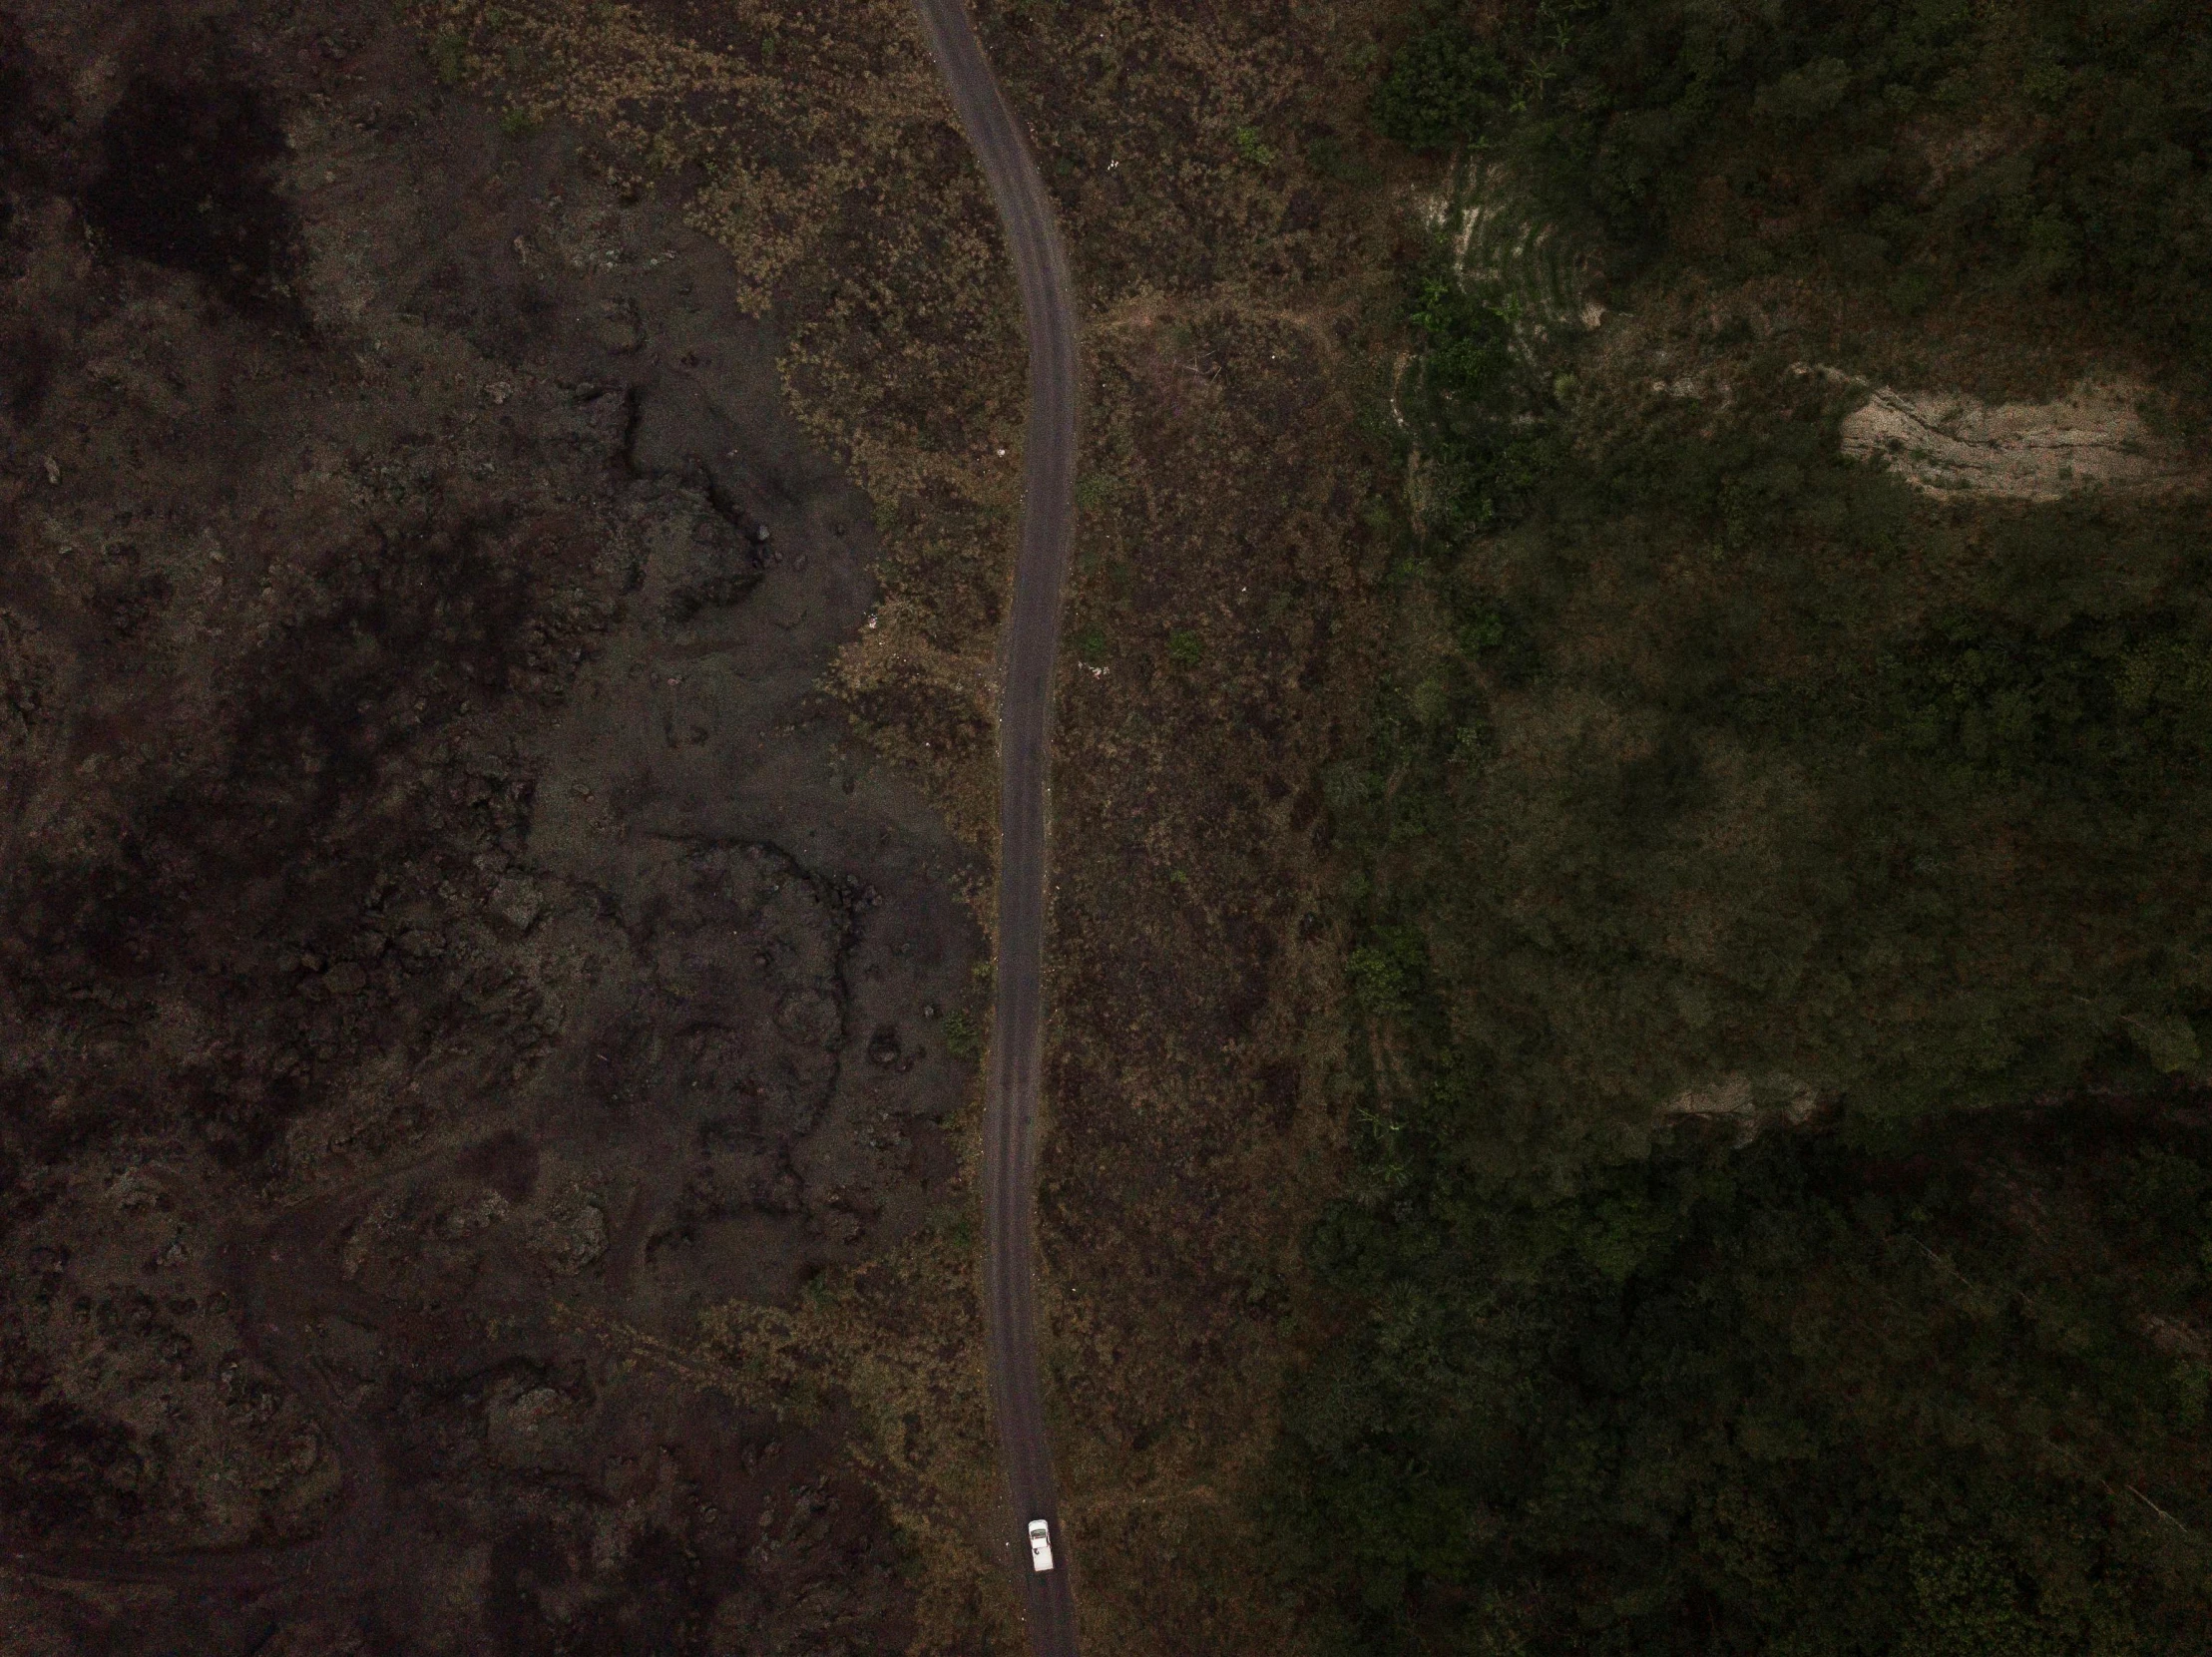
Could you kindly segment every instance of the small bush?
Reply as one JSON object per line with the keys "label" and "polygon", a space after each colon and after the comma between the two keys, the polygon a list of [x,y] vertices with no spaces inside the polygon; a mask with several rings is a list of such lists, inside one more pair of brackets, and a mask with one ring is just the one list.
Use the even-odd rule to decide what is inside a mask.
{"label": "small bush", "polygon": [[1355,1000],[1364,1012],[1374,1017],[1386,1017],[1402,1012],[1407,1004],[1407,988],[1403,971],[1387,951],[1375,946],[1365,946],[1352,952],[1348,968]]}
{"label": "small bush", "polygon": [[973,1247],[976,1240],[976,1225],[971,1202],[964,1202],[941,1212],[936,1223],[941,1233],[954,1248],[965,1251]]}
{"label": "small bush", "polygon": [[1455,23],[1426,31],[1410,39],[1394,58],[1390,71],[1370,100],[1370,117],[1376,129],[1386,137],[1417,151],[1443,150],[1473,138],[1501,112],[1508,78],[1504,64],[1464,26]]}
{"label": "small bush", "polygon": [[428,44],[428,54],[435,75],[440,84],[450,88],[459,86],[465,77],[466,63],[466,41],[459,33],[448,30],[435,35]]}
{"label": "small bush", "polygon": [[954,1057],[965,1061],[974,1059],[981,1050],[981,1035],[974,1022],[962,1011],[956,1010],[947,1015],[943,1027],[947,1051]]}
{"label": "small bush", "polygon": [[1188,668],[1197,666],[1203,657],[1203,645],[1195,632],[1187,630],[1176,630],[1170,634],[1167,645],[1167,653],[1171,662],[1180,667]]}
{"label": "small bush", "polygon": [[1936,283],[1927,271],[1909,268],[1897,275],[1886,287],[1885,296],[1891,307],[1902,317],[1914,317],[1924,311],[1935,297]]}
{"label": "small bush", "polygon": [[1457,640],[1463,652],[1470,658],[1478,657],[1487,651],[1495,650],[1505,641],[1507,629],[1504,618],[1494,612],[1485,612],[1466,622],[1458,629]]}
{"label": "small bush", "polygon": [[1375,171],[1344,139],[1333,133],[1325,133],[1312,139],[1304,149],[1307,166],[1318,176],[1340,183],[1359,185],[1371,183],[1376,176]]}
{"label": "small bush", "polygon": [[1837,58],[1822,58],[1759,89],[1754,98],[1754,118],[1783,132],[1803,131],[1840,106],[1851,84],[1850,66]]}
{"label": "small bush", "polygon": [[1448,534],[1466,525],[1488,525],[1509,514],[1553,464],[1540,393],[1514,349],[1515,312],[1511,298],[1474,288],[1441,264],[1415,284],[1406,315],[1422,347],[1400,388],[1400,405],[1424,455],[1434,464],[1431,487],[1421,512],[1427,528]]}

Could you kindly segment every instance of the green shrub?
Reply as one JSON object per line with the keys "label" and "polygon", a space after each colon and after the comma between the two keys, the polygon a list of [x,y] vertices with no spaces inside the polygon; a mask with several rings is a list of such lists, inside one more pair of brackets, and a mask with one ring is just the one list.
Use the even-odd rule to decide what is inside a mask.
{"label": "green shrub", "polygon": [[1373,182],[1376,170],[1340,135],[1327,132],[1314,136],[1306,145],[1304,155],[1307,166],[1320,177],[1347,184],[1361,185]]}
{"label": "green shrub", "polygon": [[440,84],[449,88],[458,87],[465,77],[467,41],[460,33],[449,30],[434,35],[428,44],[428,53],[433,70]]}
{"label": "green shrub", "polygon": [[973,1060],[981,1051],[981,1034],[976,1025],[964,1011],[954,1010],[945,1017],[943,1025],[946,1049],[953,1057],[963,1060]]}
{"label": "green shrub", "polygon": [[1800,132],[1834,112],[1843,102],[1852,80],[1850,65],[1837,58],[1822,58],[1782,76],[1755,92],[1752,108],[1754,118],[1785,133]]}
{"label": "green shrub", "polygon": [[1349,959],[1348,970],[1356,1003],[1371,1017],[1389,1016],[1404,1011],[1407,1005],[1407,988],[1403,971],[1387,952],[1374,946],[1365,946],[1354,951]]}
{"label": "green shrub", "polygon": [[1248,164],[1263,169],[1271,167],[1276,159],[1275,151],[1263,141],[1257,128],[1246,126],[1234,130],[1232,141],[1240,158]]}
{"label": "green shrub", "polygon": [[1507,81],[1506,68],[1493,51],[1464,26],[1457,23],[1428,28],[1407,41],[1393,57],[1389,71],[1372,96],[1368,112],[1374,127],[1384,136],[1419,152],[1446,149],[1471,140],[1502,112]]}
{"label": "green shrub", "polygon": [[1553,445],[1537,376],[1516,351],[1514,301],[1458,275],[1440,258],[1413,285],[1405,312],[1419,348],[1397,389],[1400,413],[1425,458],[1434,468],[1425,527],[1447,538],[1468,525],[1489,525],[1510,512],[1552,468]]}

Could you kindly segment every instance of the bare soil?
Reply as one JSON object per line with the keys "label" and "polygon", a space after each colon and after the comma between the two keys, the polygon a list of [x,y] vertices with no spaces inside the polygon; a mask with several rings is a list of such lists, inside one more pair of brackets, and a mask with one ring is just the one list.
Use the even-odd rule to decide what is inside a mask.
{"label": "bare soil", "polygon": [[815,688],[874,605],[872,509],[785,413],[768,328],[737,314],[729,250],[683,225],[678,190],[626,188],[567,128],[529,128],[441,86],[419,37],[372,3],[143,5],[7,0],[0,12],[0,1647],[12,1652],[875,1652],[908,1643],[912,1600],[888,1521],[852,1458],[837,1408],[782,1417],[605,1342],[603,1329],[679,1342],[709,1307],[790,1304],[823,1267],[858,1265],[917,1231],[945,1199],[972,1062],[947,1050],[945,1018],[975,1004],[974,852]]}
{"label": "bare soil", "polygon": [[2159,438],[2142,416],[2141,408],[2154,404],[2154,394],[2141,385],[2083,383],[2067,396],[2053,401],[1990,406],[1970,397],[1872,388],[1865,404],[1842,421],[1842,452],[1889,465],[1916,488],[1938,498],[1980,496],[2049,502],[2093,488],[2124,494],[2169,493],[2204,488],[2202,471],[2192,472],[2179,443]]}

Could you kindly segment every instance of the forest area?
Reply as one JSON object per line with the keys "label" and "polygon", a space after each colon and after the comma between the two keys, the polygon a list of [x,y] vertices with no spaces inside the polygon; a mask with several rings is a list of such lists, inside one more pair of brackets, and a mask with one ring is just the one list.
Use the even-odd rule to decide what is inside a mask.
{"label": "forest area", "polygon": [[1324,778],[1349,928],[1354,1175],[1306,1241],[1337,1332],[1293,1386],[1275,1471],[1282,1563],[1337,1650],[1418,1653],[2150,1654],[2212,1647],[2212,543],[2199,490],[2062,487],[2030,500],[1925,488],[1839,440],[1874,379],[2046,399],[2092,368],[2129,377],[2148,439],[2201,461],[2212,419],[2212,35],[2187,3],[1709,5],[1692,0],[1511,0],[1412,11],[1377,67],[1363,136],[1315,155],[1339,176],[1415,154],[1443,180],[1423,249],[1402,263],[1395,364],[1377,370],[1369,437],[1403,484],[1387,515],[1394,644],[1359,748]]}

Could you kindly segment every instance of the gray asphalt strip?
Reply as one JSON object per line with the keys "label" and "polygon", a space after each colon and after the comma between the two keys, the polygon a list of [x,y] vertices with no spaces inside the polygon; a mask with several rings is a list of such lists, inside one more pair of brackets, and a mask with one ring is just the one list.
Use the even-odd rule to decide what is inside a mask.
{"label": "gray asphalt strip", "polygon": [[[1008,1545],[1024,1585],[1033,1650],[1041,1657],[1072,1657],[1077,1650],[1070,1549],[1060,1525],[1053,1463],[1043,1415],[1033,1293],[1036,1136],[1042,1050],[1042,968],[1048,870],[1047,823],[1052,689],[1059,619],[1073,529],[1076,440],[1076,344],[1072,284],[1054,213],[1029,148],[981,49],[962,0],[916,0],[934,53],[998,209],[1017,276],[1030,348],[1030,399],[1024,452],[1024,506],[1013,599],[1003,655],[996,1001],[985,1131],[986,1299],[991,1387],[1009,1502]],[[1046,1573],[1030,1570],[1025,1525],[1038,1517],[1051,1524],[1057,1568]]]}

